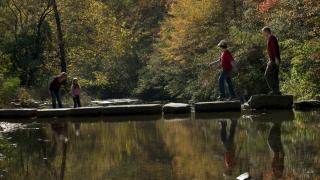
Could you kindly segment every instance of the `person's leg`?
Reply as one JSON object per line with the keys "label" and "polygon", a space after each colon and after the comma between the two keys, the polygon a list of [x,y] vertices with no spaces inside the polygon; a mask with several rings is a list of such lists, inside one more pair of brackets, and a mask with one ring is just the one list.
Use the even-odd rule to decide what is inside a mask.
{"label": "person's leg", "polygon": [[267,67],[266,68],[264,76],[265,76],[265,79],[270,90],[272,91],[272,84],[271,80],[272,70],[272,63],[268,63]]}
{"label": "person's leg", "polygon": [[82,107],[81,106],[80,96],[77,96],[77,103],[78,107]]}
{"label": "person's leg", "polygon": [[229,94],[231,98],[235,98],[236,97],[234,89],[234,86],[232,81],[231,76],[229,73],[226,77],[226,81],[228,85],[229,93]]}
{"label": "person's leg", "polygon": [[55,95],[58,102],[58,104],[59,108],[63,108],[62,101],[61,102],[60,92],[59,91],[55,91]]}
{"label": "person's leg", "polygon": [[226,75],[225,71],[221,71],[221,73],[219,79],[219,86],[220,94],[220,98],[225,98],[225,81]]}
{"label": "person's leg", "polygon": [[76,97],[73,97],[74,107],[75,109],[77,106],[77,101]]}
{"label": "person's leg", "polygon": [[52,108],[56,108],[56,97],[54,91],[50,91],[52,99]]}
{"label": "person's leg", "polygon": [[274,92],[278,94],[280,94],[279,79],[279,66],[277,65],[275,65],[274,74]]}

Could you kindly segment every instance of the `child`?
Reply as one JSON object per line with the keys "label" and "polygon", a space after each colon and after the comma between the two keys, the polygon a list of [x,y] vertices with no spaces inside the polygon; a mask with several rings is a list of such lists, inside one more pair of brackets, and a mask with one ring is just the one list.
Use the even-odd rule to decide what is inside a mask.
{"label": "child", "polygon": [[236,97],[232,80],[231,75],[232,70],[234,70],[234,60],[229,50],[228,51],[228,46],[225,40],[222,40],[218,45],[218,47],[220,47],[222,52],[221,53],[220,61],[221,67],[221,73],[219,79],[219,83],[220,95],[219,100],[224,100],[225,98],[225,82],[227,82],[229,91],[230,98],[228,99],[232,100],[236,98]]}
{"label": "child", "polygon": [[80,86],[78,82],[78,79],[76,78],[74,78],[72,82],[71,90],[71,94],[73,98],[74,104],[74,108],[81,107],[80,98]]}
{"label": "child", "polygon": [[63,107],[62,102],[60,96],[60,88],[63,83],[67,78],[67,73],[63,72],[57,76],[51,81],[49,89],[52,99],[52,107],[55,108],[56,108],[56,102],[58,102],[58,107],[61,108]]}

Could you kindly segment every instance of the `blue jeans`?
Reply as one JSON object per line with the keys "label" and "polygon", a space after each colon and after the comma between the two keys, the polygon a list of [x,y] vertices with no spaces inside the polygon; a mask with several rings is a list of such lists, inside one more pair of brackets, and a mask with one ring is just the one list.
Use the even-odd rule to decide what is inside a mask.
{"label": "blue jeans", "polygon": [[81,107],[80,96],[75,96],[74,98],[73,96],[74,108]]}
{"label": "blue jeans", "polygon": [[62,102],[60,96],[59,90],[51,90],[52,103],[52,107],[55,108],[56,108],[56,102],[58,102],[58,104],[59,108],[63,108]]}
{"label": "blue jeans", "polygon": [[236,97],[233,84],[231,77],[230,72],[229,72],[222,70],[219,78],[219,82],[220,96],[221,98],[225,98],[226,94],[225,96],[225,82],[227,82],[229,91],[229,94],[231,97],[232,98]]}

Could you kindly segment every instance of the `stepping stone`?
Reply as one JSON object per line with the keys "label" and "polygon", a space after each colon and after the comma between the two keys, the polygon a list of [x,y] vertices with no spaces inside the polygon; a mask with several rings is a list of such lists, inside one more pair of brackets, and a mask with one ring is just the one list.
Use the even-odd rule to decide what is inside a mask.
{"label": "stepping stone", "polygon": [[37,112],[37,110],[35,109],[0,109],[0,116],[1,120],[3,118],[26,118],[35,117]]}
{"label": "stepping stone", "polygon": [[139,102],[141,100],[135,99],[108,99],[110,100],[98,101],[91,101],[92,104],[95,104],[101,106],[117,105],[124,105],[135,104]]}
{"label": "stepping stone", "polygon": [[241,111],[241,105],[240,101],[217,101],[215,102],[200,102],[195,104],[195,112],[226,112],[231,111],[229,112],[236,111]]}
{"label": "stepping stone", "polygon": [[293,103],[293,96],[291,95],[253,95],[248,102],[249,105],[251,109],[275,109],[273,110],[282,109],[292,109]]}
{"label": "stepping stone", "polygon": [[320,101],[318,100],[308,100],[304,101],[299,101],[294,103],[294,106],[295,110],[309,110],[316,109],[320,108]]}
{"label": "stepping stone", "polygon": [[103,107],[80,107],[82,108],[78,108],[70,109],[70,111],[68,115],[73,117],[84,116],[100,116],[102,115],[102,111]]}
{"label": "stepping stone", "polygon": [[43,109],[37,110],[37,116],[38,118],[51,117],[49,118],[54,117],[65,117],[69,116],[71,109],[69,108],[59,108],[55,109]]}
{"label": "stepping stone", "polygon": [[161,114],[162,112],[162,105],[158,104],[142,104],[140,105],[116,105],[108,106],[102,109],[102,115],[142,115],[157,114]]}
{"label": "stepping stone", "polygon": [[190,113],[191,109],[189,104],[179,103],[167,103],[169,104],[165,104],[162,109],[163,109],[163,113],[166,114],[183,114]]}

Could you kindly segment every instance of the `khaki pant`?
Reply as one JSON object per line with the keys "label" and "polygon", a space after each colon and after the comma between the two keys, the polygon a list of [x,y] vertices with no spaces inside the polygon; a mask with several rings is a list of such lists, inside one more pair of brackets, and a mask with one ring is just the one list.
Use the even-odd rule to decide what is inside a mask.
{"label": "khaki pant", "polygon": [[269,89],[274,93],[280,93],[279,86],[279,67],[276,63],[271,61],[271,62],[268,63],[265,73],[265,78],[267,82]]}

